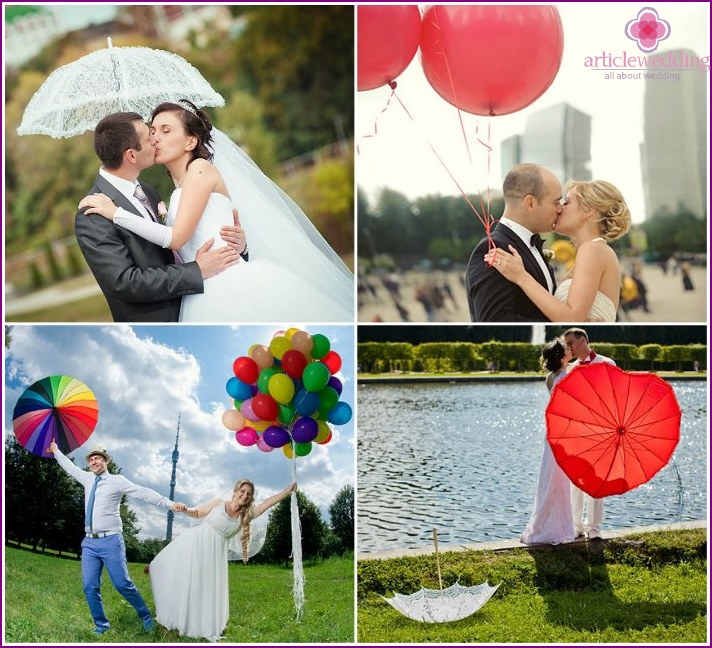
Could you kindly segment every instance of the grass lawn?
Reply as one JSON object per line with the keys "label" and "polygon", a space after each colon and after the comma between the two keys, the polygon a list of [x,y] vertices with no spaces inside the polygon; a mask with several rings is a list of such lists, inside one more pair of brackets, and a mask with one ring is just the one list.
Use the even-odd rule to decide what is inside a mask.
{"label": "grass lawn", "polygon": [[402,615],[385,602],[380,595],[390,597],[395,592],[408,595],[423,587],[439,589],[435,556],[406,557],[387,560],[360,560],[358,566],[358,641],[365,643],[523,643],[529,645],[555,643],[571,644],[584,643],[707,643],[707,551],[706,528],[641,534],[603,541],[500,551],[473,551],[440,553],[444,588],[458,581],[465,587],[482,583],[501,584],[494,596],[474,615],[452,623],[430,624],[413,621]]}
{"label": "grass lawn", "polygon": [[[102,581],[102,593],[111,630],[99,638],[91,633],[93,625],[82,589],[80,563],[5,546],[5,640],[9,643],[79,644],[83,643],[138,644],[155,643],[194,643],[199,641],[159,627],[149,634],[144,633],[135,611],[114,589],[105,572]],[[354,639],[354,563],[350,556],[305,565],[305,605],[301,621],[296,622],[292,588],[292,568],[269,565],[229,563],[230,616],[223,643],[352,643]],[[143,564],[129,564],[129,571],[134,582],[144,597],[150,609],[154,610],[150,583]]]}

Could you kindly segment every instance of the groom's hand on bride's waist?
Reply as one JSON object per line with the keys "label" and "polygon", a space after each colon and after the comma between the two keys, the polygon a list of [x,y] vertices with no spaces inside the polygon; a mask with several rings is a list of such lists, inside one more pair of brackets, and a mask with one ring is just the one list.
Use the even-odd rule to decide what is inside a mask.
{"label": "groom's hand on bride's waist", "polygon": [[240,259],[239,254],[235,248],[229,245],[220,247],[216,249],[211,249],[214,242],[212,237],[200,248],[196,254],[196,261],[201,271],[202,278],[207,279],[218,274],[227,268],[238,263]]}

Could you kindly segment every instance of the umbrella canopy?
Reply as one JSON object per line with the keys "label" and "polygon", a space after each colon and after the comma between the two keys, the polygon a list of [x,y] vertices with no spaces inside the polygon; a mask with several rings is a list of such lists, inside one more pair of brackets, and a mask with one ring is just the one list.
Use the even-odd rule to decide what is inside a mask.
{"label": "umbrella canopy", "polygon": [[85,443],[96,427],[99,411],[97,400],[91,390],[81,380],[65,375],[45,377],[28,387],[21,395],[13,411],[13,430],[21,445],[34,454],[45,457],[52,456],[46,451],[53,438],[64,454],[69,453]]}
{"label": "umbrella canopy", "polygon": [[404,615],[416,621],[431,623],[451,622],[463,619],[479,610],[491,597],[500,585],[492,587],[486,582],[479,585],[468,587],[462,586],[457,583],[445,589],[438,590],[424,588],[410,595],[394,594],[393,598],[382,597],[389,604]]}
{"label": "umbrella canopy", "polygon": [[681,417],[681,409],[671,385],[652,373],[630,373],[607,363],[595,363],[574,368],[569,375],[556,385],[546,410],[547,438],[558,464],[577,487],[596,498],[624,493],[648,481],[668,463],[679,440]]}
{"label": "umbrella canopy", "polygon": [[113,47],[109,38],[108,47],[91,53],[52,72],[29,102],[17,132],[21,135],[42,134],[57,138],[71,137],[95,128],[98,121],[111,113],[124,111],[140,113],[146,121],[160,102],[188,99],[199,107],[225,105],[223,97],[214,91],[198,70],[178,55],[164,51],[142,47]]}

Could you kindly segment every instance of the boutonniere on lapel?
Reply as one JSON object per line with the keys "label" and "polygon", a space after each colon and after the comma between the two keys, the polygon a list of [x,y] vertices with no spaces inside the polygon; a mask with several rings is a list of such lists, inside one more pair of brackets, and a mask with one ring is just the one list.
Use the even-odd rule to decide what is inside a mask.
{"label": "boutonniere on lapel", "polygon": [[158,220],[163,224],[165,224],[167,215],[167,207],[164,201],[160,201],[157,206]]}
{"label": "boutonniere on lapel", "polygon": [[549,263],[553,261],[555,257],[555,254],[553,250],[547,248],[543,248],[542,251],[542,255],[544,259],[547,263]]}

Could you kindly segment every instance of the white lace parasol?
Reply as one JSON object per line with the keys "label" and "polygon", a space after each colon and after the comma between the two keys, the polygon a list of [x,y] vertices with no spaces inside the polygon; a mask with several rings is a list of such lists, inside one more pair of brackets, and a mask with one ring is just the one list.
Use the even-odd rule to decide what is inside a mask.
{"label": "white lace parasol", "polygon": [[181,98],[188,99],[199,107],[226,105],[223,97],[215,91],[195,67],[176,54],[144,47],[113,47],[109,37],[107,48],[93,52],[52,72],[29,102],[17,132],[21,135],[42,134],[57,138],[71,137],[93,129],[99,120],[111,113],[125,111],[139,113],[147,121],[158,103],[169,101],[174,102]]}
{"label": "white lace parasol", "polygon": [[457,583],[443,590],[437,590],[424,588],[410,595],[394,594],[393,598],[381,597],[393,607],[407,617],[416,621],[431,623],[438,623],[456,621],[464,618],[476,612],[487,602],[500,585],[492,587],[486,582],[479,585],[468,587],[462,586]]}
{"label": "white lace parasol", "polygon": [[486,582],[479,585],[467,587],[457,583],[443,590],[442,583],[437,538],[437,529],[433,529],[433,535],[440,590],[423,588],[413,594],[405,595],[397,593],[391,598],[381,597],[388,603],[406,617],[416,621],[430,623],[439,623],[457,621],[465,618],[475,613],[488,601],[498,588],[499,584],[493,587]]}

